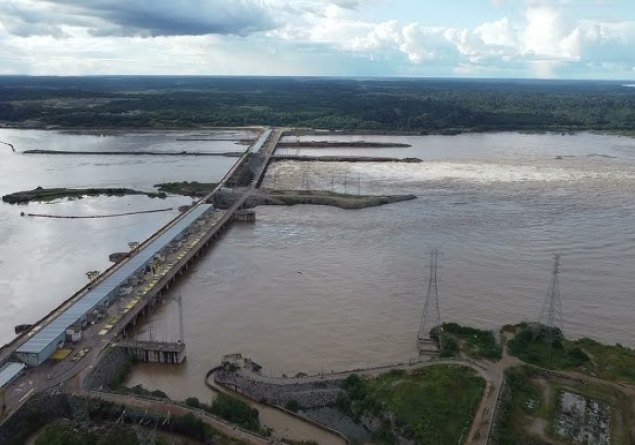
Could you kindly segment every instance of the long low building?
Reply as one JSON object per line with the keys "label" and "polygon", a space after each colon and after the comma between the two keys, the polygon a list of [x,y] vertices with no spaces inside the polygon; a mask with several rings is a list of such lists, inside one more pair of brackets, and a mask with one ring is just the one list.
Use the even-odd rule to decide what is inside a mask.
{"label": "long low building", "polygon": [[212,206],[208,204],[200,204],[182,216],[158,237],[142,247],[139,251],[104,279],[100,281],[89,291],[57,316],[47,325],[43,327],[16,350],[15,355],[18,359],[30,366],[38,366],[48,359],[56,350],[64,345],[68,328],[86,325],[88,315],[100,306],[107,305],[120,297],[120,289],[128,284],[130,279],[137,274],[146,270],[153,261],[155,255],[159,254],[173,242],[180,240],[197,220],[212,210]]}
{"label": "long low building", "polygon": [[20,375],[25,368],[25,364],[19,363],[10,362],[0,367],[0,389],[2,389],[9,385],[12,381]]}

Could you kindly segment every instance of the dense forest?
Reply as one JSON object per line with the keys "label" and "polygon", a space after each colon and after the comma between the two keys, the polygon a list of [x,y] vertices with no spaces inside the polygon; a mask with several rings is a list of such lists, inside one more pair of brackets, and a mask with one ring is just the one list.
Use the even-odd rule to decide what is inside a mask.
{"label": "dense forest", "polygon": [[379,79],[244,77],[147,77],[143,76],[55,77],[0,76],[0,125],[34,127],[111,128],[182,128],[187,127],[265,125],[359,130],[404,131],[420,133],[454,133],[466,131],[523,130],[530,131],[613,131],[627,133],[635,132],[635,88],[627,86],[623,82],[591,81],[487,80],[449,79]]}

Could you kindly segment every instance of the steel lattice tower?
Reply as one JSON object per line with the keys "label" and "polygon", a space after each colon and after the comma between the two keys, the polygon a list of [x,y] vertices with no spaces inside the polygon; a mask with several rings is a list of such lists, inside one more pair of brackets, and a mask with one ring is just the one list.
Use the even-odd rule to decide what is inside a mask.
{"label": "steel lattice tower", "polygon": [[554,265],[549,288],[546,295],[541,311],[539,322],[551,329],[556,328],[563,330],[563,319],[562,308],[559,285],[560,261],[560,255],[557,253],[554,257]]}
{"label": "steel lattice tower", "polygon": [[441,321],[439,305],[437,280],[438,258],[439,251],[436,248],[431,250],[430,254],[429,275],[428,285],[425,299],[423,312],[420,323],[418,334],[418,343],[430,340],[430,330],[441,327]]}

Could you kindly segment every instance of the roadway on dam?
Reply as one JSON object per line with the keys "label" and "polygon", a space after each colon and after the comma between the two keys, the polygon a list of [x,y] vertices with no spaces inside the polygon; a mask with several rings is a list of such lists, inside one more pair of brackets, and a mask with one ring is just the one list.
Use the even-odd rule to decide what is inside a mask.
{"label": "roadway on dam", "polygon": [[[253,173],[253,180],[239,199],[227,210],[213,210],[195,232],[189,234],[183,239],[182,246],[170,255],[166,259],[152,274],[134,288],[132,293],[118,304],[111,306],[104,320],[88,327],[83,333],[83,339],[73,346],[68,356],[59,361],[49,360],[38,367],[29,369],[20,377],[5,388],[5,401],[8,415],[12,413],[32,395],[65,382],[83,370],[94,367],[103,351],[114,342],[127,326],[159,298],[161,292],[168,287],[178,276],[188,269],[190,264],[214,238],[230,224],[234,213],[240,209],[251,192],[257,185],[265,171],[271,156],[282,133],[280,129],[266,129],[254,144],[238,160],[212,192],[198,201],[195,206],[200,206],[212,201],[215,193],[222,188],[232,175],[253,155],[261,156],[262,161]],[[18,348],[80,298],[90,289],[86,286],[45,317],[32,328],[5,347],[0,352],[0,362],[6,362]],[[139,251],[165,232],[184,216],[179,216],[148,239],[139,247]],[[124,265],[125,261],[113,266],[97,279],[102,281]]]}

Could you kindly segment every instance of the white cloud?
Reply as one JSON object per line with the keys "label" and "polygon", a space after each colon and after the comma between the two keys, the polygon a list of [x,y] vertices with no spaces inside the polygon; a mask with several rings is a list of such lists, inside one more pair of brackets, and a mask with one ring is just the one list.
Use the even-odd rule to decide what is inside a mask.
{"label": "white cloud", "polygon": [[0,18],[10,32],[20,36],[37,35],[56,35],[60,26],[69,25],[89,28],[93,34],[100,36],[112,35],[137,36],[203,35],[208,34],[237,34],[242,35],[271,28],[275,26],[270,10],[264,0],[175,0],[165,1],[131,0],[5,0],[5,4],[0,7]]}
{"label": "white cloud", "polygon": [[[370,21],[362,13],[368,6],[383,0],[174,0],[169,2],[141,0],[5,0],[0,7],[0,58],[6,61],[0,72],[70,74],[94,73],[289,74],[362,74],[366,73],[409,74],[506,75],[510,73],[549,77],[572,73],[631,73],[635,62],[635,22],[574,19],[567,11],[572,6],[561,0],[514,0],[523,11],[518,17],[505,16],[470,27],[456,27],[449,23],[431,26],[416,22],[403,23],[396,20]],[[512,1],[492,1],[507,11]]]}
{"label": "white cloud", "polygon": [[487,22],[475,27],[474,34],[480,38],[485,45],[495,46],[512,47],[517,46],[517,40],[516,31],[511,24],[508,18],[506,17],[493,22]]}

